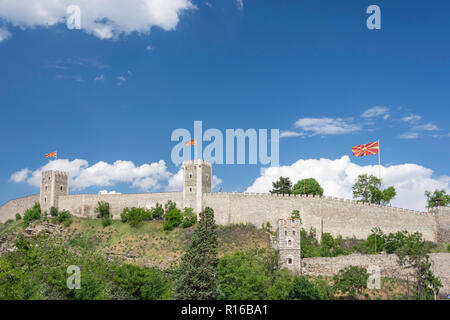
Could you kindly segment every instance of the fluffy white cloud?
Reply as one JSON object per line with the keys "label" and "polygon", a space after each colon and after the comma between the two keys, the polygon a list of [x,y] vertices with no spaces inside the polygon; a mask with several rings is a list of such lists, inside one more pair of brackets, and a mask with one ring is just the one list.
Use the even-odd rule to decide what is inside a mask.
{"label": "fluffy white cloud", "polygon": [[409,116],[404,117],[401,119],[403,122],[412,123],[422,120],[421,119],[423,118],[419,115],[411,115]]}
{"label": "fluffy white cloud", "polygon": [[0,42],[2,42],[2,41],[6,40],[11,37],[11,33],[5,28],[3,27],[1,28],[0,29]]}
{"label": "fluffy white cloud", "polygon": [[10,180],[10,181],[17,182],[22,182],[26,180],[28,176],[31,172],[29,169],[26,168],[19,171],[18,171],[11,175]]}
{"label": "fluffy white cloud", "polygon": [[389,108],[388,107],[376,106],[366,110],[362,115],[363,118],[371,118],[381,116],[387,114],[387,113],[389,110]]}
{"label": "fluffy white cloud", "polygon": [[[82,190],[91,187],[100,187],[113,186],[119,183],[128,183],[129,187],[138,189],[142,191],[152,191],[164,188],[164,185],[166,191],[182,191],[183,171],[179,170],[175,175],[167,170],[166,163],[162,160],[148,164],[144,164],[137,166],[131,161],[118,160],[111,164],[106,162],[100,161],[90,166],[86,160],[81,159],[77,159],[70,161],[66,159],[58,159],[49,162],[39,169],[32,171],[26,168],[11,174],[10,181],[17,182],[25,182],[33,186],[40,187],[41,173],[48,170],[56,170],[68,172],[70,179],[69,184],[72,189],[76,191]],[[213,188],[222,182],[219,178],[213,175]],[[114,191],[101,190],[102,194],[106,194],[117,193]]]}
{"label": "fluffy white cloud", "polygon": [[101,190],[97,193],[101,195],[116,194],[122,194],[119,192],[114,191],[116,190],[109,191],[105,190]]}
{"label": "fluffy white cloud", "polygon": [[280,138],[293,137],[304,136],[305,134],[303,133],[291,131],[282,131],[280,135]]}
{"label": "fluffy white cloud", "polygon": [[[379,172],[379,166],[360,166],[351,162],[349,156],[344,156],[339,159],[334,160],[328,159],[315,159],[299,160],[290,166],[270,167],[262,173],[246,191],[251,192],[265,193],[272,189],[272,182],[278,180],[280,176],[289,177],[293,183],[301,179],[312,177],[316,179],[324,189],[324,195],[350,199],[352,199],[352,186],[358,175],[363,173],[372,174],[378,176]],[[382,178],[385,186],[394,185],[397,191],[397,196],[392,202],[393,206],[424,211],[426,203],[425,190],[445,189],[450,192],[449,184],[450,177],[444,176],[434,178],[432,170],[416,164],[405,163],[400,165],[395,165],[387,167],[381,166],[381,172]]]}
{"label": "fluffy white cloud", "polygon": [[400,135],[399,136],[400,139],[415,139],[419,138],[419,134],[416,132],[406,132]]}
{"label": "fluffy white cloud", "polygon": [[297,128],[299,128],[306,132],[310,132],[312,136],[320,134],[325,135],[344,134],[353,132],[361,130],[361,126],[354,123],[352,119],[332,118],[301,118],[296,121],[294,125]]}
{"label": "fluffy white cloud", "polygon": [[81,29],[102,39],[116,38],[122,35],[128,35],[134,32],[148,34],[153,26],[157,26],[167,31],[174,30],[178,23],[181,15],[188,10],[196,9],[194,5],[188,0],[63,0],[1,0],[0,5],[0,18],[10,24],[24,28],[47,27],[66,22],[68,16],[66,12],[69,5],[77,5],[81,11]]}

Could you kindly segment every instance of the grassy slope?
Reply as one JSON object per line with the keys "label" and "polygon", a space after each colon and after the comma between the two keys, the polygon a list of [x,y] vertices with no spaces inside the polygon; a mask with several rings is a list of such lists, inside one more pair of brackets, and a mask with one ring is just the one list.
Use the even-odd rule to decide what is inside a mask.
{"label": "grassy slope", "polygon": [[[162,221],[151,221],[145,222],[136,229],[120,221],[113,221],[112,225],[104,228],[98,219],[94,220],[74,218],[64,237],[68,246],[86,246],[99,249],[108,254],[122,257],[129,262],[147,266],[155,266],[166,268],[176,264],[185,251],[195,226],[186,229],[176,228],[171,232],[162,230]],[[236,225],[219,228],[219,255],[246,248],[260,248],[269,246],[267,233],[252,226],[244,225]]]}

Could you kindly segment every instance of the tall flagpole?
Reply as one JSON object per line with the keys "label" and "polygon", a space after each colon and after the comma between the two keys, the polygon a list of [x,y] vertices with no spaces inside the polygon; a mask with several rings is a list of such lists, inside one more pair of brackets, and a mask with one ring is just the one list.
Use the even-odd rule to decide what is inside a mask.
{"label": "tall flagpole", "polygon": [[381,182],[381,153],[380,142],[378,139],[378,145],[379,149],[378,153],[379,167],[379,178]]}

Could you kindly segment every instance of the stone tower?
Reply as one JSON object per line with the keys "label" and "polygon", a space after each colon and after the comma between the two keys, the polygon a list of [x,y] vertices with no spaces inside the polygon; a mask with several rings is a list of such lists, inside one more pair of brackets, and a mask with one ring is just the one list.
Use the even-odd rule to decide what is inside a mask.
{"label": "stone tower", "polygon": [[69,181],[69,176],[67,172],[55,171],[48,171],[42,172],[41,178],[40,195],[40,204],[42,212],[49,212],[49,210],[52,206],[58,208],[58,196],[68,195]]}
{"label": "stone tower", "polygon": [[282,267],[285,267],[297,274],[301,274],[301,252],[300,229],[300,220],[296,219],[295,220],[289,219],[281,219],[278,221],[277,236],[277,250],[279,254]]}
{"label": "stone tower", "polygon": [[184,174],[183,189],[183,203],[184,207],[192,207],[197,214],[203,209],[203,194],[212,192],[212,164],[203,160],[199,159],[195,160],[184,161],[182,165]]}

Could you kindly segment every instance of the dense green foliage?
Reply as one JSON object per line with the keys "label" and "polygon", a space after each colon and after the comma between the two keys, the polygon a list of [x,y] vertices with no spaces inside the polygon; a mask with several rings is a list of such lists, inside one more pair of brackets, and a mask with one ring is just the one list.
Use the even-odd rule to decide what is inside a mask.
{"label": "dense green foliage", "polygon": [[98,205],[95,209],[96,214],[97,212],[97,217],[102,219],[102,223],[103,227],[106,227],[112,224],[112,220],[110,216],[110,206],[108,202],[103,201],[99,201],[98,204]]}
{"label": "dense green foliage", "polygon": [[363,174],[358,176],[357,180],[353,186],[353,197],[363,202],[375,204],[387,205],[396,196],[396,192],[394,187],[392,186],[382,190],[381,188],[382,180],[372,175]]}
{"label": "dense green foliage", "polygon": [[15,216],[16,220],[17,221],[18,221],[22,219],[21,215],[18,213],[17,212]]}
{"label": "dense green foliage", "polygon": [[292,191],[293,194],[317,195],[322,196],[324,191],[323,189],[317,181],[313,178],[307,178],[309,179],[304,179],[300,180],[293,186]]}
{"label": "dense green foliage", "polygon": [[183,211],[181,224],[183,228],[187,228],[192,226],[196,224],[197,222],[197,215],[194,213],[193,208],[187,207]]}
{"label": "dense green foliage", "polygon": [[438,206],[438,205],[443,206],[450,206],[450,195],[448,195],[445,189],[440,190],[436,189],[433,193],[430,191],[425,191],[425,195],[427,198],[427,208],[430,208]]}
{"label": "dense green foliage", "polygon": [[28,227],[31,221],[37,220],[41,218],[41,211],[40,204],[37,202],[35,202],[32,208],[27,209],[24,214],[23,219],[23,223],[24,227]]}
{"label": "dense green foliage", "polygon": [[341,270],[333,277],[334,283],[333,288],[338,292],[342,294],[346,295],[351,298],[356,299],[362,295],[362,293],[367,286],[367,282],[369,275],[366,269],[362,267],[354,266],[350,266]]}
{"label": "dense green foliage", "polygon": [[214,212],[212,208],[207,207],[199,214],[200,219],[190,241],[185,255],[181,258],[181,262],[176,271],[174,295],[176,299],[208,300],[217,298],[218,293],[216,280],[218,261],[218,241],[217,226],[214,219]]}
{"label": "dense green foliage", "polygon": [[218,281],[219,299],[232,300],[246,300],[277,299],[304,300],[327,299],[327,296],[322,296],[320,292],[330,292],[329,285],[321,283],[322,287],[321,290],[314,284],[305,277],[299,277],[294,275],[286,269],[280,270],[278,256],[273,250],[261,249],[254,250],[238,251],[232,254],[223,256],[220,260],[218,270]]}
{"label": "dense green foliage", "polygon": [[172,208],[169,212],[166,213],[164,222],[163,227],[164,230],[169,230],[169,231],[176,227],[180,225],[182,220],[182,214],[180,210],[176,208]]}
{"label": "dense green foliage", "polygon": [[[0,299],[72,299],[81,300],[104,299],[162,299],[167,298],[169,294],[170,280],[165,274],[156,269],[148,269],[124,264],[117,260],[109,261],[99,253],[90,249],[77,248],[77,250],[66,247],[54,239],[39,236],[31,241],[19,236],[15,244],[17,250],[0,256]],[[81,289],[71,289],[67,288],[68,269],[71,265],[80,267],[81,273]]]}

